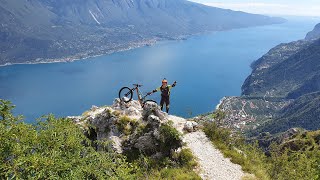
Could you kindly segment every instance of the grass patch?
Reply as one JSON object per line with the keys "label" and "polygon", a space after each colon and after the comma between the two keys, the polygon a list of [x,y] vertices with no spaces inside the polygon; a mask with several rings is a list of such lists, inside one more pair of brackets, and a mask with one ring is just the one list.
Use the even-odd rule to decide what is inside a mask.
{"label": "grass patch", "polygon": [[114,110],[112,113],[114,116],[119,117],[121,113],[119,112],[121,111]]}
{"label": "grass patch", "polygon": [[135,164],[142,169],[143,179],[150,179],[183,180],[199,180],[202,178],[198,174],[193,171],[197,164],[193,155],[189,149],[183,149],[180,151],[175,153],[170,157],[163,158],[159,160],[153,159],[149,157],[141,155],[138,160],[135,161]]}
{"label": "grass patch", "polygon": [[[203,124],[203,130],[207,136],[220,151],[234,163],[241,165],[243,170],[248,173],[254,174],[257,179],[265,180],[272,179],[289,179],[287,180],[296,179],[320,179],[320,158],[319,143],[319,132],[310,132],[303,134],[297,136],[283,144],[277,144],[273,143],[269,148],[271,153],[268,157],[263,150],[259,148],[257,142],[252,144],[246,143],[244,138],[241,134],[232,133],[229,129],[221,127],[214,122],[208,122]],[[255,177],[244,177],[244,179],[251,179]]]}
{"label": "grass patch", "polygon": [[82,113],[82,116],[84,119],[90,116],[91,111],[86,111]]}
{"label": "grass patch", "polygon": [[201,177],[197,174],[189,169],[185,168],[164,168],[164,169],[152,171],[150,176],[145,179],[167,179],[174,180],[201,180]]}
{"label": "grass patch", "polygon": [[139,124],[138,120],[129,118],[128,116],[124,116],[120,117],[116,122],[116,125],[119,130],[120,131],[124,133],[125,135],[129,135],[133,133],[136,128],[137,128]]}

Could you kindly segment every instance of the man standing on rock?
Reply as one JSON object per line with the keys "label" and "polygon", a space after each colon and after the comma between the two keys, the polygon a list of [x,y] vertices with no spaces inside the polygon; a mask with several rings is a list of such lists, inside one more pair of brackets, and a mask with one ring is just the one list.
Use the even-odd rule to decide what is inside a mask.
{"label": "man standing on rock", "polygon": [[161,110],[163,110],[163,106],[165,102],[166,106],[166,110],[167,114],[169,112],[170,102],[170,92],[171,88],[176,86],[176,80],[172,85],[168,85],[168,81],[164,78],[162,81],[162,86],[160,86],[160,87],[156,89],[151,92],[147,93],[149,95],[158,91],[161,91],[161,100],[160,102]]}

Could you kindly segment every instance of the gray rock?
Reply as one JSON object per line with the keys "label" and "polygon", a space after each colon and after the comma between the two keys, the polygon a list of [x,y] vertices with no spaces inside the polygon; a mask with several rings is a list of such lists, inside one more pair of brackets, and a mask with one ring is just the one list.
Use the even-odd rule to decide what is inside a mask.
{"label": "gray rock", "polygon": [[167,118],[167,114],[161,111],[160,107],[155,103],[153,102],[146,102],[143,108],[143,111],[142,116],[145,120],[147,120],[145,119],[149,117],[149,115],[154,115],[160,118],[160,120],[166,120]]}
{"label": "gray rock", "polygon": [[115,99],[113,104],[112,107],[115,110],[121,111],[123,115],[132,116],[141,116],[142,110],[142,108],[139,102],[134,100],[127,103],[126,103],[122,101],[118,98],[116,99]]}
{"label": "gray rock", "polygon": [[184,126],[184,130],[186,130],[188,132],[192,132],[196,131],[198,127],[198,123],[193,121],[187,121]]}
{"label": "gray rock", "polygon": [[152,135],[152,133],[146,133],[145,135],[138,138],[136,143],[134,145],[135,148],[140,149],[138,150],[147,154],[154,153],[157,148],[156,146],[158,145],[157,141],[155,139]]}
{"label": "gray rock", "polygon": [[155,129],[153,132],[153,136],[158,140],[160,140],[160,133],[158,129]]}
{"label": "gray rock", "polygon": [[158,128],[161,122],[160,118],[154,115],[149,115],[148,118],[147,123],[151,125],[152,127],[157,128]]}
{"label": "gray rock", "polygon": [[110,136],[109,140],[110,139],[112,143],[110,144],[112,145],[111,148],[116,152],[120,154],[121,153],[123,153],[122,144],[122,140],[117,136]]}
{"label": "gray rock", "polygon": [[141,116],[141,112],[139,111],[141,108],[138,109],[132,106],[128,107],[130,108],[125,109],[125,115],[132,116]]}
{"label": "gray rock", "polygon": [[66,118],[72,120],[75,124],[79,124],[82,118],[81,116],[69,116]]}
{"label": "gray rock", "polygon": [[99,108],[97,106],[93,105],[90,110],[93,111],[95,111]]}

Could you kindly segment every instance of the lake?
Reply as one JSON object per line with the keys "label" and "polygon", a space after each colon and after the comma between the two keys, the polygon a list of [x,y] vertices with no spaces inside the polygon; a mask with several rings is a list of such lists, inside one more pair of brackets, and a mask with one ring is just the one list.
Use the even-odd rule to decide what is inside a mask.
{"label": "lake", "polygon": [[[288,23],[226,31],[194,36],[184,41],[162,41],[153,46],[144,47],[122,52],[91,58],[85,60],[66,63],[38,64],[32,65],[17,65],[0,67],[0,98],[10,100],[16,105],[15,114],[23,114],[28,122],[35,122],[35,119],[45,114],[52,113],[59,117],[70,115],[80,115],[94,105],[100,106],[105,105],[111,105],[113,101],[118,95],[119,89],[124,86],[130,86],[134,83],[139,83],[145,85],[140,89],[144,92],[150,91],[161,85],[161,80],[166,77],[170,83],[177,80],[177,86],[172,89],[170,114],[188,117],[213,111],[223,96],[237,96],[241,94],[241,86],[245,79],[251,72],[250,65],[253,61],[258,59],[270,49],[278,44],[304,38],[307,32],[313,29],[314,25],[318,23],[317,19],[307,18],[298,18],[290,17]],[[150,98],[159,102],[160,94],[153,94]]]}

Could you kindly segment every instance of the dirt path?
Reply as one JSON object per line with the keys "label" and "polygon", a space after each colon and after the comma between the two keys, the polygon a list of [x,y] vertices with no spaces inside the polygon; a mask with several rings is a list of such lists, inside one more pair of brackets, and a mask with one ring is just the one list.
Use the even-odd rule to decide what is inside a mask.
{"label": "dirt path", "polygon": [[[243,175],[244,177],[244,172],[241,170],[241,166],[233,163],[228,158],[224,158],[222,153],[212,145],[212,144],[202,131],[198,131],[196,132],[188,133],[183,135],[183,140],[186,144],[188,148],[190,148],[194,155],[198,160],[200,171],[199,175],[200,175],[202,179],[209,180],[240,180]],[[183,127],[186,121],[185,119],[179,117],[173,116],[169,116],[169,119],[173,121],[175,127],[178,131],[182,132]]]}

